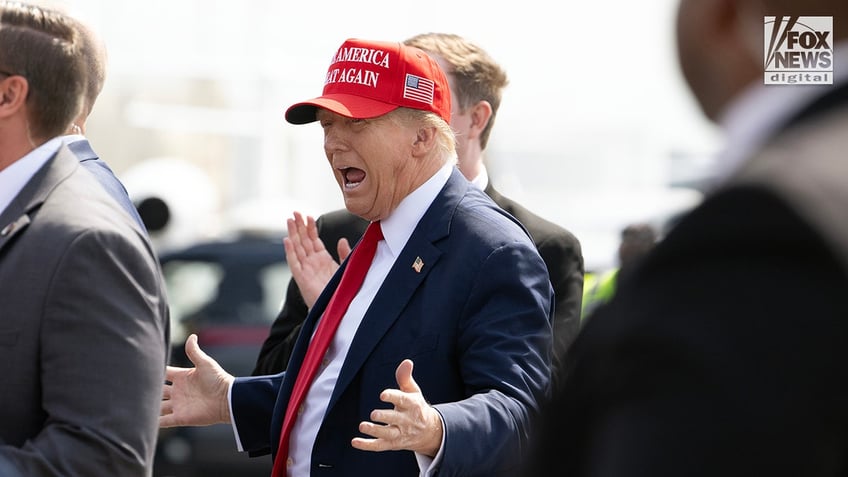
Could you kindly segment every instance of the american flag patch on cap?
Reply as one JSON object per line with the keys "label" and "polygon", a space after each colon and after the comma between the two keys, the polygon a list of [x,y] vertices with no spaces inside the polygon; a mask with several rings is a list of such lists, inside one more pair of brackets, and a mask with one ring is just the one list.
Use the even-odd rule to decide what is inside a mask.
{"label": "american flag patch on cap", "polygon": [[411,74],[407,74],[403,92],[403,98],[430,104],[432,104],[434,93],[434,81]]}

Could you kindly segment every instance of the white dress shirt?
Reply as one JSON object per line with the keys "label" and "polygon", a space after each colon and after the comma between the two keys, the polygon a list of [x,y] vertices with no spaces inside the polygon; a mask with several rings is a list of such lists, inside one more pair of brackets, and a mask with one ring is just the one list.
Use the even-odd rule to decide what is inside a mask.
{"label": "white dress shirt", "polygon": [[488,185],[489,180],[487,170],[485,166],[481,164],[480,171],[476,177],[472,180],[470,182],[477,187],[482,191],[484,191]]}
{"label": "white dress shirt", "polygon": [[[384,239],[378,242],[376,253],[362,285],[347,310],[330,344],[323,363],[305,397],[299,416],[296,420],[291,432],[287,476],[292,477],[308,477],[311,464],[312,448],[327,409],[331,395],[354,336],[365,314],[393,265],[418,223],[448,180],[455,166],[449,162],[427,181],[401,201],[391,215],[380,221]],[[422,468],[422,476],[427,476],[432,463],[438,461],[424,456],[417,456],[419,464]],[[233,421],[238,447],[242,450],[234,420]]]}
{"label": "white dress shirt", "polygon": [[722,183],[740,167],[742,163],[762,148],[784,123],[801,110],[817,97],[825,94],[828,90],[848,82],[848,40],[834,44],[834,73],[832,85],[766,85],[760,80],[743,91],[732,101],[721,115],[718,122],[725,135],[725,147],[718,157],[713,177],[713,186]]}
{"label": "white dress shirt", "polygon": [[9,205],[36,173],[59,149],[62,143],[62,139],[58,137],[50,140],[33,150],[4,169],[0,171],[0,216]]}

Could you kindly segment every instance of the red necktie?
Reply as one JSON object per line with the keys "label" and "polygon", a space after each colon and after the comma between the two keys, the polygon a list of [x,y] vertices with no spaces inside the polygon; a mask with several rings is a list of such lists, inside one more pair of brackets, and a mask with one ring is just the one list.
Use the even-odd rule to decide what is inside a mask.
{"label": "red necktie", "polygon": [[361,241],[352,252],[337,289],[331,298],[326,308],[308,348],[302,365],[298,373],[286,411],[282,427],[278,450],[273,464],[272,477],[282,477],[286,475],[289,439],[299,408],[318,370],[329,345],[341,320],[361,286],[375,253],[379,241],[384,239],[379,221],[369,225]]}

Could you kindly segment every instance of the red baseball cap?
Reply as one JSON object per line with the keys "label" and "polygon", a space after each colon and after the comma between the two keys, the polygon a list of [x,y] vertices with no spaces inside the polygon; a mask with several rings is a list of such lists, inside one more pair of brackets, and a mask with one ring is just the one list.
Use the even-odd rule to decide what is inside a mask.
{"label": "red baseball cap", "polygon": [[328,69],[322,96],[290,106],[285,113],[286,120],[293,124],[304,124],[316,121],[316,110],[320,107],[346,117],[361,119],[378,117],[400,107],[404,107],[434,112],[446,121],[450,122],[451,103],[449,86],[445,75],[436,62],[422,50],[399,43],[348,39],[343,43],[334,56]]}

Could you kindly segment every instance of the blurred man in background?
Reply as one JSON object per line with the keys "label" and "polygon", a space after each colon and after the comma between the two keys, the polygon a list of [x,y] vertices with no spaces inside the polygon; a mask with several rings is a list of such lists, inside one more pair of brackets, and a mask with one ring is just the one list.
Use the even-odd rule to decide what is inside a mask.
{"label": "blurred man in background", "polygon": [[[677,17],[678,51],[683,73],[705,114],[725,130],[727,141],[714,188],[703,203],[678,222],[633,273],[620,282],[615,297],[588,321],[573,348],[573,366],[569,368],[564,389],[547,409],[526,476],[842,476],[848,474],[848,411],[848,228],[848,3],[841,0],[681,0]],[[764,85],[764,39],[786,48],[803,35],[805,44],[833,64],[833,85]],[[811,29],[816,20],[802,15],[833,17],[833,31]],[[774,36],[763,34],[774,27]]]}
{"label": "blurred man in background", "polygon": [[657,238],[656,232],[652,224],[639,222],[628,225],[621,231],[620,242],[617,251],[618,266],[614,268],[597,272],[590,272],[585,275],[583,294],[581,319],[586,319],[596,308],[610,300],[614,295],[618,278],[621,273],[628,273],[655,245]]}

